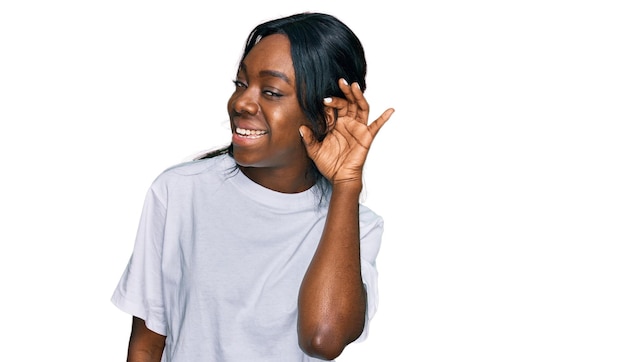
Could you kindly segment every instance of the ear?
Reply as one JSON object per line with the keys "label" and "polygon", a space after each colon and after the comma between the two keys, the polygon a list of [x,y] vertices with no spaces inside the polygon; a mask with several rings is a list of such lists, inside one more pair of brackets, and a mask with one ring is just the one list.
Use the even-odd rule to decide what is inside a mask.
{"label": "ear", "polygon": [[325,109],[325,116],[327,128],[327,133],[333,130],[335,126],[337,118],[337,110],[334,108],[326,106]]}

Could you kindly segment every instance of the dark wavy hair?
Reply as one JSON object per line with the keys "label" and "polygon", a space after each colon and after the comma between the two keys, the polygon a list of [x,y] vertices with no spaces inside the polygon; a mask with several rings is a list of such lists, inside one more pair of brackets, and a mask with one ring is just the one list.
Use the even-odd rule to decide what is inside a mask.
{"label": "dark wavy hair", "polygon": [[298,101],[305,114],[311,123],[311,127],[317,139],[321,141],[327,132],[327,126],[323,101],[324,97],[344,97],[338,85],[338,80],[344,77],[349,83],[358,82],[363,92],[366,88],[366,72],[367,68],[363,46],[357,36],[341,21],[335,17],[327,14],[306,12],[293,15],[273,20],[260,24],[249,34],[241,60],[241,62],[261,39],[272,34],[284,34],[290,39],[291,53],[296,79]]}
{"label": "dark wavy hair", "polygon": [[[318,141],[323,140],[328,131],[324,104],[323,99],[330,96],[345,98],[338,85],[339,78],[343,78],[350,83],[357,82],[363,92],[366,88],[366,76],[367,66],[363,46],[359,39],[350,28],[337,18],[329,14],[310,12],[304,12],[268,21],[257,25],[248,36],[240,62],[244,60],[255,45],[264,37],[275,34],[282,34],[288,37],[290,43],[292,60],[295,72],[297,92],[297,96],[300,106],[310,123],[311,128]],[[217,154],[232,153],[232,145],[226,148],[215,151],[202,157],[206,158]],[[317,180],[324,179],[314,166]]]}

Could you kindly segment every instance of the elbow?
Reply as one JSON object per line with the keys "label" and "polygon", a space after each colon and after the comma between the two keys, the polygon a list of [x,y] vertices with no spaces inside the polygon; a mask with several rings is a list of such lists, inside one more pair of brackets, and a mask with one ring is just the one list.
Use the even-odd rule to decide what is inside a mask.
{"label": "elbow", "polygon": [[308,355],[312,357],[324,360],[333,360],[339,357],[347,345],[358,338],[358,334],[355,338],[346,338],[340,334],[334,333],[332,328],[321,328],[311,333],[299,333],[299,344],[301,349]]}
{"label": "elbow", "polygon": [[345,347],[345,344],[339,342],[335,339],[331,339],[322,335],[316,335],[311,338],[303,339],[301,338],[299,342],[301,349],[308,355],[312,357],[324,360],[334,360],[340,355]]}

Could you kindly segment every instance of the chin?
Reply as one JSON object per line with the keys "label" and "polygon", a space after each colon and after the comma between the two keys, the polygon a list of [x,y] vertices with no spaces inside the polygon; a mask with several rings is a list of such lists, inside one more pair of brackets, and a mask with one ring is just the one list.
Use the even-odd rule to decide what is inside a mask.
{"label": "chin", "polygon": [[247,152],[241,152],[239,151],[235,148],[233,148],[232,156],[237,164],[238,165],[242,167],[255,167],[259,165],[259,160],[255,157]]}

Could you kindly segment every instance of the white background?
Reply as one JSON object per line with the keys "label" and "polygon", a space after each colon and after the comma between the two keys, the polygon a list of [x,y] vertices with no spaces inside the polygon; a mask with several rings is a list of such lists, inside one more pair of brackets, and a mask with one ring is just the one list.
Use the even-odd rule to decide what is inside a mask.
{"label": "white background", "polygon": [[228,2],[188,1],[3,1],[0,6],[0,217],[0,261],[3,361],[124,361],[131,318],[114,308],[108,300],[129,257],[145,192],[159,172],[196,152],[228,142],[226,103],[246,35],[258,22],[304,10],[330,12],[346,22],[362,38],[369,61],[368,98],[375,116],[390,106],[397,111],[377,137],[366,168],[367,204],[387,220],[379,261],[381,303],[366,343],[349,346],[339,360],[346,361],[603,361],[626,361],[626,110],[626,14],[615,1],[397,1],[363,2],[317,1]]}

